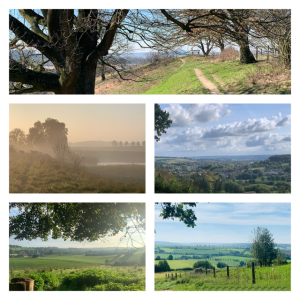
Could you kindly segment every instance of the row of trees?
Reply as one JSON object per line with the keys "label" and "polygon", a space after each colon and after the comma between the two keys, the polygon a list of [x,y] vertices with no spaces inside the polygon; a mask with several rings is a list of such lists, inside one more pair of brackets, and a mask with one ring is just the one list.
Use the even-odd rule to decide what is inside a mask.
{"label": "row of trees", "polygon": [[[232,44],[239,48],[240,56],[240,62],[246,64],[256,62],[250,50],[251,46],[270,47],[277,50],[286,66],[290,66],[291,56],[291,11],[286,9],[165,9],[143,10],[113,9],[35,9],[11,10],[9,18],[10,42],[9,73],[11,93],[53,92],[57,94],[94,94],[97,64],[106,65],[119,70],[106,58],[112,53],[120,57],[124,48],[134,45],[159,51],[173,51],[184,46],[192,46],[199,47],[206,56],[213,47],[219,47],[222,52],[227,44]],[[51,68],[47,68],[47,64],[51,64]]]}
{"label": "row of trees", "polygon": [[[135,142],[134,141],[130,143],[129,144],[127,140],[124,144],[122,141],[118,142],[114,140],[112,143],[112,146],[121,146],[119,147],[126,146],[141,146],[140,142],[139,141]],[[145,146],[145,141],[143,141],[142,144],[142,146]]]}

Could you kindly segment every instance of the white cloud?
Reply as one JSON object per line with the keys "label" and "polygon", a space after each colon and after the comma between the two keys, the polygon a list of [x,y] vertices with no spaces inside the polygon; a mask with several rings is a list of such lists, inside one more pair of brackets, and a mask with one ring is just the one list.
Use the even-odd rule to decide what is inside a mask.
{"label": "white cloud", "polygon": [[[268,145],[274,145],[284,143],[288,143],[291,141],[291,137],[290,135],[284,136],[286,135],[282,135],[276,134],[269,133],[265,134],[251,136],[246,142],[245,145],[248,147],[254,147]],[[270,147],[267,148],[270,149]]]}
{"label": "white cloud", "polygon": [[226,109],[227,105],[223,104],[191,104],[184,108],[179,104],[171,104],[163,110],[169,112],[173,127],[184,127],[191,126],[197,123],[204,123],[208,122],[217,121],[222,117],[224,117],[230,114],[232,110]]}
{"label": "white cloud", "polygon": [[291,115],[287,115],[286,117],[281,120],[281,121],[276,124],[277,127],[281,127],[290,125],[291,123]]}
{"label": "white cloud", "polygon": [[279,117],[279,113],[277,117],[271,117],[271,119],[264,118],[256,119],[250,119],[243,121],[225,124],[216,126],[207,131],[202,138],[217,138],[231,136],[242,136],[260,132],[265,132],[277,129],[279,127],[286,126],[290,124],[290,116],[286,116],[282,121],[276,122]]}

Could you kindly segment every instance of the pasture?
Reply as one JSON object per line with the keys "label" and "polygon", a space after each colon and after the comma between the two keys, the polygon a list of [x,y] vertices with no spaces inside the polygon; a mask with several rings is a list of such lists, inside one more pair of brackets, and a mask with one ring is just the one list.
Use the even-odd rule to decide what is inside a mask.
{"label": "pasture", "polygon": [[[207,275],[204,273],[194,273],[194,271],[190,271],[186,272],[182,271],[177,271],[177,278],[175,278],[175,272],[173,271],[162,273],[155,273],[155,290],[158,291],[170,290],[175,291],[291,291],[291,264],[287,265],[261,268],[257,267],[255,269],[255,284],[252,283],[252,279],[251,268],[230,268],[230,272],[229,277],[227,276],[226,269],[217,269],[215,277],[211,271]],[[167,279],[166,274],[170,274]],[[173,274],[173,280],[171,274]]]}

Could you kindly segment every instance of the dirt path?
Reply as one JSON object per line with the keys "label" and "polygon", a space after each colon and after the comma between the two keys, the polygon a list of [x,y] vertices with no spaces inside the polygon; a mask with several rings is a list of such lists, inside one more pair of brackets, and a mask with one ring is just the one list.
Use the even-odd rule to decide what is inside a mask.
{"label": "dirt path", "polygon": [[229,91],[224,83],[218,76],[211,72],[211,74],[214,79],[215,80],[220,84],[222,88],[226,93],[226,94],[230,94],[230,91]]}
{"label": "dirt path", "polygon": [[183,59],[179,59],[184,63],[181,65],[180,64],[180,68],[187,62]]}
{"label": "dirt path", "polygon": [[206,78],[200,69],[194,69],[196,75],[199,80],[203,86],[205,88],[210,90],[210,94],[218,95],[222,95],[216,86],[216,85]]}

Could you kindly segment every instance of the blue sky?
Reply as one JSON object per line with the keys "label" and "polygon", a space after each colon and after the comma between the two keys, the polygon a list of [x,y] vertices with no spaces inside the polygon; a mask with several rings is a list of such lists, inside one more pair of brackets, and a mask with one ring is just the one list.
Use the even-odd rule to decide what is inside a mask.
{"label": "blue sky", "polygon": [[173,122],[170,128],[166,129],[167,133],[162,135],[159,142],[155,142],[155,156],[186,156],[227,155],[264,155],[287,154],[291,153],[291,104],[207,104],[203,103],[193,104],[177,104],[159,104],[162,110],[169,112],[170,118]]}
{"label": "blue sky", "polygon": [[[49,237],[47,242],[43,241],[39,238],[31,241],[25,240],[21,241],[15,240],[13,236],[9,238],[9,245],[17,245],[25,247],[48,247],[71,248],[82,248],[87,247],[85,248],[108,247],[132,247],[131,240],[128,238],[123,238],[121,243],[120,240],[124,235],[123,231],[114,236],[106,237],[108,238],[100,240],[93,242],[78,242],[69,240],[65,241],[62,239],[57,239],[55,240]],[[133,247],[141,247],[145,246],[146,240],[145,234],[132,233]],[[9,216],[19,215],[18,209],[12,208],[9,214]],[[133,226],[133,222],[129,220],[127,226]]]}
{"label": "blue sky", "polygon": [[161,209],[159,205],[155,205],[155,229],[156,231],[155,240],[160,241],[178,243],[197,243],[201,244],[214,243],[248,243],[252,230],[259,226],[268,228],[273,235],[276,243],[291,243],[291,207],[290,203],[198,203],[194,209],[197,219],[195,228],[188,228],[185,224],[177,220],[163,220],[159,216]]}

